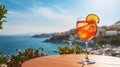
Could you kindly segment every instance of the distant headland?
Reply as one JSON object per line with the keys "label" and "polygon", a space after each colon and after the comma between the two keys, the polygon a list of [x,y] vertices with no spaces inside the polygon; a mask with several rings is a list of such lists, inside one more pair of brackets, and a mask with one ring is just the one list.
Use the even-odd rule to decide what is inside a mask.
{"label": "distant headland", "polygon": [[[74,27],[73,29],[67,30],[69,31],[61,32],[52,33],[50,34],[46,33],[37,35],[33,35],[32,37],[37,38],[48,38],[43,42],[52,42],[63,43],[67,43],[72,42],[72,43],[76,42],[74,43],[78,42],[82,43],[83,41],[78,38],[80,37],[77,37],[76,30]],[[104,26],[98,27],[98,30],[96,35],[95,38],[98,38],[104,36],[102,37],[107,36],[109,37],[114,36],[119,36],[120,34],[120,21],[116,22],[116,23],[109,26]],[[93,40],[94,42],[94,39]]]}

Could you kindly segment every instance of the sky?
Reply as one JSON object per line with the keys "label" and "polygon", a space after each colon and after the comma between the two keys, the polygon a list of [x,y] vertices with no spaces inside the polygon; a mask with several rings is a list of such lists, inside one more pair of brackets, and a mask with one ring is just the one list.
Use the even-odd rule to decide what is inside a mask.
{"label": "sky", "polygon": [[4,22],[3,25],[3,30],[0,31],[0,35],[14,35],[27,34],[31,34],[48,33],[59,32],[63,32],[76,27],[76,22],[77,18],[85,18],[88,14],[93,13],[99,16],[100,20],[100,23],[97,25],[100,26],[107,25],[107,26],[111,25],[120,20],[120,16],[119,11],[120,13],[120,8],[119,6],[120,0],[0,0],[0,4],[4,4],[6,7],[8,11],[7,15],[6,13],[7,19],[6,17],[7,22]]}

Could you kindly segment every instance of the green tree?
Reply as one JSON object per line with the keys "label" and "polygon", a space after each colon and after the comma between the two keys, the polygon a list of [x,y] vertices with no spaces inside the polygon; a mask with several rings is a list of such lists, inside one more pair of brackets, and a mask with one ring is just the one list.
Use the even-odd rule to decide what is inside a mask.
{"label": "green tree", "polygon": [[100,39],[102,40],[98,40],[97,42],[99,45],[99,46],[103,47],[101,46],[107,44],[107,41],[104,39]]}
{"label": "green tree", "polygon": [[83,53],[83,49],[81,47],[80,48],[78,44],[75,44],[75,48],[76,54],[78,54]]}
{"label": "green tree", "polygon": [[5,5],[0,4],[0,29],[2,29],[2,26],[3,22],[7,22],[6,21],[2,19],[7,17],[4,15],[7,14],[7,10],[5,6]]}
{"label": "green tree", "polygon": [[70,54],[70,49],[68,45],[68,44],[63,48],[64,54]]}
{"label": "green tree", "polygon": [[1,50],[0,53],[0,65],[2,63],[6,63],[6,55],[2,54]]}
{"label": "green tree", "polygon": [[59,54],[64,54],[63,51],[63,47],[61,46],[58,47],[59,51]]}
{"label": "green tree", "polygon": [[120,39],[118,38],[110,38],[109,41],[110,44],[116,46],[120,45]]}
{"label": "green tree", "polygon": [[79,46],[77,43],[74,48],[71,48],[67,45],[63,47],[61,46],[58,47],[59,50],[59,54],[71,54],[76,53],[77,54],[84,53],[83,49],[80,47]]}
{"label": "green tree", "polygon": [[60,46],[58,47],[59,51],[59,54],[70,54],[70,49],[68,45],[64,46],[65,47]]}

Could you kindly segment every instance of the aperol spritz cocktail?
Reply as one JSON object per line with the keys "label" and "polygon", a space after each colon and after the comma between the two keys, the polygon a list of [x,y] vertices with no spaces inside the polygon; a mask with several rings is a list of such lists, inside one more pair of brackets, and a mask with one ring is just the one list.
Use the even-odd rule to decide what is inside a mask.
{"label": "aperol spritz cocktail", "polygon": [[78,36],[79,37],[83,40],[85,41],[86,49],[86,55],[85,60],[80,60],[79,63],[88,64],[92,64],[96,62],[94,61],[89,59],[88,56],[87,45],[88,47],[88,41],[92,39],[96,34],[97,30],[97,23],[99,23],[99,19],[97,15],[93,14],[89,14],[86,18],[85,20],[78,19],[76,25],[76,32]]}
{"label": "aperol spritz cocktail", "polygon": [[[78,36],[85,41],[88,41],[94,37],[97,31],[97,25],[95,24],[90,24],[86,21],[78,20],[77,23],[77,27],[76,31]],[[94,21],[89,21],[92,22]]]}

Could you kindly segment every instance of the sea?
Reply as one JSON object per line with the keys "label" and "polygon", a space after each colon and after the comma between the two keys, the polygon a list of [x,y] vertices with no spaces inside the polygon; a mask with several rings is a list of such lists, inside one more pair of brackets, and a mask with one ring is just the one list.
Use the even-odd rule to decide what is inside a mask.
{"label": "sea", "polygon": [[[63,43],[58,43],[46,42],[42,42],[47,38],[31,38],[31,36],[0,36],[0,52],[1,50],[3,54],[10,55],[17,55],[16,49],[20,49],[22,53],[23,52],[25,52],[23,51],[27,48],[38,49],[41,47],[44,48],[44,52],[49,55],[55,55],[60,54],[56,51],[58,51],[58,46],[64,46],[67,44]],[[69,45],[69,47],[74,47],[74,45]]]}

